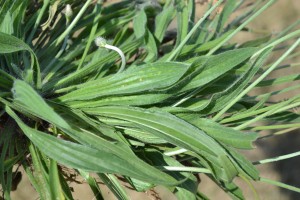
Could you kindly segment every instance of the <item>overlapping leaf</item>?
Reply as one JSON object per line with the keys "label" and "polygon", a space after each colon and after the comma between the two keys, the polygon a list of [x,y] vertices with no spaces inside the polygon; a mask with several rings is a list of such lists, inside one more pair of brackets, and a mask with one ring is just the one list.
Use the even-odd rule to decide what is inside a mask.
{"label": "overlapping leaf", "polygon": [[145,91],[152,91],[167,87],[177,82],[183,75],[187,71],[189,66],[188,64],[172,62],[165,63],[158,63],[146,64],[142,66],[132,67],[122,73],[117,74],[112,76],[97,80],[88,82],[79,86],[78,85],[78,89],[58,98],[61,101],[87,100],[100,97],[111,95],[132,94]]}
{"label": "overlapping leaf", "polygon": [[[237,173],[234,169],[233,165],[229,160],[227,156],[230,156],[224,150],[216,141],[194,126],[166,112],[161,111],[153,109],[145,109],[128,107],[114,106],[106,106],[91,109],[89,108],[84,109],[85,112],[89,114],[115,118],[131,122],[137,125],[142,129],[155,135],[173,144],[186,149],[196,152],[204,157],[208,156],[213,165],[220,166],[224,167],[224,172],[223,176],[225,180],[230,181]],[[223,169],[219,169],[222,171]]]}
{"label": "overlapping leaf", "polygon": [[[181,81],[186,84],[184,84],[179,92],[183,92],[204,86],[204,85],[212,82],[216,79],[225,74],[230,70],[242,63],[256,52],[256,48],[251,47],[249,48],[245,48],[227,51],[223,53],[214,56],[206,57],[200,57],[199,59],[205,60],[199,67],[195,68],[193,73]],[[199,61],[196,60],[194,65],[197,66]]]}
{"label": "overlapping leaf", "polygon": [[[71,128],[74,124],[70,125],[51,108],[29,85],[22,81],[18,80],[14,84],[13,92],[14,92],[15,103],[27,112],[31,114],[47,121],[62,129],[62,130],[82,144],[61,140],[53,136],[45,134],[40,131],[31,128],[24,124],[7,106],[7,111],[18,123],[18,124],[24,132],[37,147],[45,154],[63,164],[76,168],[83,169],[89,171],[103,172],[120,174],[135,177],[139,179],[155,183],[170,185],[175,184],[175,180],[139,159],[137,157],[121,144],[109,142],[91,133],[85,132]],[[52,148],[52,152],[48,150]]]}

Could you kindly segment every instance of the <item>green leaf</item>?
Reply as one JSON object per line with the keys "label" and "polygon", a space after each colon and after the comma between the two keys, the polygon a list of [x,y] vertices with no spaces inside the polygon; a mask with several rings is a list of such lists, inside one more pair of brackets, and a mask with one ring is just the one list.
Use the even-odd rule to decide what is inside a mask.
{"label": "green leaf", "polygon": [[1,32],[6,33],[10,35],[13,35],[14,29],[13,31],[13,26],[11,25],[14,25],[10,22],[12,22],[12,17],[10,12],[7,12],[2,22],[1,24],[0,22],[0,34]]}
{"label": "green leaf", "polygon": [[227,51],[223,53],[213,56],[209,57],[207,62],[204,65],[204,69],[197,75],[191,79],[189,83],[184,86],[181,90],[182,92],[185,91],[197,88],[204,85],[209,83],[219,77],[223,75],[227,72],[243,62],[251,56],[257,51],[257,48],[242,48],[244,49],[239,49]]}
{"label": "green leaf", "polygon": [[232,199],[235,199],[244,200],[245,198],[243,194],[243,192],[240,187],[238,187],[235,183],[231,182],[233,183],[219,183],[219,185],[226,193],[230,195]]}
{"label": "green leaf", "polygon": [[55,162],[52,158],[50,161],[49,179],[50,190],[51,198],[51,199],[62,200],[66,199],[65,198],[63,194],[62,188],[60,183],[59,172],[58,170],[56,160]]}
{"label": "green leaf", "polygon": [[[177,198],[181,200],[191,200],[195,199],[195,195],[197,191],[197,187],[198,185],[196,177],[191,173],[189,172],[174,171],[168,170],[166,169],[167,172],[175,178],[177,179],[181,179],[185,178],[187,180],[186,181],[176,187],[174,192]],[[173,167],[177,167],[179,168],[185,166],[172,157],[167,156],[156,150],[147,150],[143,152],[140,154],[152,162],[154,165],[162,167],[162,168],[170,166]]]}
{"label": "green leaf", "polygon": [[[107,63],[119,58],[118,54],[114,52],[110,52],[109,54],[102,59],[97,59],[97,61],[89,63],[84,67],[72,73],[69,73],[67,76],[54,78],[43,86],[43,91],[53,91],[53,89],[62,88],[62,87],[70,84],[74,85],[74,83],[78,82],[81,78],[91,74],[93,72],[97,70],[98,70],[99,66],[100,66]],[[120,46],[120,49],[122,49],[123,53],[134,51],[140,46],[143,41],[141,37],[140,39],[135,40]],[[82,49],[84,49],[84,46],[82,46]],[[76,49],[78,48],[77,46]]]}
{"label": "green leaf", "polygon": [[241,92],[249,83],[265,62],[268,57],[272,51],[272,48],[268,48],[270,49],[265,50],[256,60],[252,61],[251,60],[249,64],[246,64],[247,68],[247,71],[243,74],[227,88],[223,91],[215,94],[211,97],[206,107],[202,107],[202,105],[201,104],[201,109],[195,109],[193,110],[201,111],[201,113],[209,114],[218,111],[226,106],[230,101],[238,96]]}
{"label": "green leaf", "polygon": [[58,174],[60,175],[60,182],[63,192],[65,199],[70,200],[74,200],[74,198],[73,198],[71,189],[68,184],[67,181],[62,174],[63,173]]}
{"label": "green leaf", "polygon": [[146,62],[156,61],[158,56],[158,48],[154,37],[152,33],[147,29],[145,37],[145,41],[147,50],[147,55],[145,59],[143,60]]}
{"label": "green leaf", "polygon": [[[6,54],[21,51],[26,51],[30,52],[31,58],[31,68],[25,70],[26,75],[24,76],[26,77],[31,76],[29,77],[33,76],[32,79],[38,88],[41,86],[41,79],[40,68],[38,62],[38,60],[32,49],[25,43],[21,40],[13,36],[0,32],[0,54]],[[34,61],[36,61],[36,64],[34,68],[34,65]]]}
{"label": "green leaf", "polygon": [[258,138],[258,134],[256,133],[244,133],[233,129],[228,127],[223,126],[209,119],[201,118],[194,118],[189,120],[190,123],[196,126],[202,130],[210,136],[214,138],[218,141],[220,141],[227,145],[237,148],[244,149],[252,149],[253,147],[252,143]]}
{"label": "green leaf", "polygon": [[259,178],[259,172],[253,165],[250,161],[240,154],[236,152],[233,148],[226,146],[228,147],[223,147],[232,155],[232,159],[236,161],[236,166],[238,169],[240,173],[241,173],[246,177],[254,180],[258,180]]}
{"label": "green leaf", "polygon": [[150,182],[165,185],[172,185],[176,184],[176,181],[168,175],[158,170],[133,156],[132,154],[127,154],[121,155],[121,153],[115,154],[107,149],[103,149],[102,151],[83,145],[63,140],[29,127],[21,121],[19,117],[8,107],[5,108],[7,112],[17,123],[24,133],[37,147],[41,152],[60,163],[72,168],[85,170],[90,172],[113,173],[124,175]]}
{"label": "green leaf", "polygon": [[104,97],[102,98],[90,100],[76,101],[66,102],[66,105],[68,105],[73,108],[79,108],[98,107],[106,105],[124,105],[139,106],[155,104],[165,100],[170,97],[171,97],[171,94],[161,94],[157,93],[159,94],[142,94],[126,96],[125,95],[121,96]]}
{"label": "green leaf", "polygon": [[86,180],[93,192],[96,200],[104,200],[103,196],[102,195],[101,191],[96,180],[92,176],[91,177],[89,173],[82,170],[78,170],[83,178]]}
{"label": "green leaf", "polygon": [[[115,145],[105,140],[97,135],[92,133],[88,131],[83,132],[82,127],[76,123],[69,123],[54,111],[29,85],[22,81],[16,79],[13,90],[14,96],[14,106],[16,106],[16,109],[20,111],[24,114],[38,117],[53,124],[58,127],[64,130],[68,135],[76,140],[81,143],[87,145],[92,146],[101,150],[104,149],[110,149],[110,151],[117,153],[123,152],[124,154],[128,154],[132,153],[126,145],[120,143]],[[100,130],[105,130],[105,127],[101,127]],[[78,113],[72,113],[72,115],[78,115]],[[38,111],[36,108],[37,105],[40,109]],[[66,111],[63,113],[65,114],[68,112]],[[86,119],[79,116],[84,120]],[[69,125],[72,124],[73,128]],[[76,126],[78,128],[75,130]]]}
{"label": "green leaf", "polygon": [[173,18],[175,13],[175,9],[173,5],[168,5],[170,6],[165,6],[161,13],[156,16],[155,21],[155,30],[154,34],[158,41],[160,42],[162,41],[166,31]]}
{"label": "green leaf", "polygon": [[202,44],[197,43],[195,44],[185,45],[181,51],[179,55],[179,58],[185,57],[189,56],[189,58],[191,54],[197,54],[205,52],[213,48],[223,41],[223,40],[234,31],[231,30],[227,32],[222,34],[223,35],[215,39]]}
{"label": "green leaf", "polygon": [[218,165],[223,167],[226,174],[224,174],[223,178],[228,181],[232,179],[236,174],[236,172],[227,157],[228,155],[224,150],[216,141],[194,126],[166,112],[154,109],[144,109],[131,107],[115,106],[104,106],[106,107],[91,108],[87,108],[83,111],[92,115],[98,115],[106,117],[111,117],[131,122],[135,124],[140,128],[145,131],[153,134],[173,144],[178,146],[192,151],[197,153],[202,156],[207,157],[211,161],[213,165]]}
{"label": "green leaf", "polygon": [[[230,16],[235,10],[236,9],[236,5],[238,4],[237,0],[228,0],[225,5],[222,10],[222,13],[220,15],[220,19],[219,17],[218,24],[216,30],[217,33],[223,32],[222,31],[224,28],[224,26],[227,22]],[[222,34],[223,36],[223,33]]]}
{"label": "green leaf", "polygon": [[[179,44],[180,44],[180,42],[184,40],[184,39],[187,35],[189,30],[189,13],[190,11],[188,9],[187,2],[179,0],[176,0],[176,4],[177,14],[177,30],[178,30],[176,43]],[[176,46],[178,46],[177,44]]]}
{"label": "green leaf", "polygon": [[[140,160],[131,152],[125,144],[119,143],[112,143],[88,131],[76,129],[76,124],[72,124],[73,128],[48,105],[44,101],[29,85],[22,81],[16,79],[13,90],[15,99],[14,102],[21,106],[21,109],[49,122],[61,129],[70,136],[85,145],[83,145],[61,140],[26,126],[8,107],[8,111],[12,115],[26,134],[41,151],[50,157],[59,162],[75,168],[79,168],[88,171],[115,173],[134,177],[138,179],[154,183],[170,185],[176,184],[176,181],[169,176]],[[57,151],[48,151],[48,149],[53,149],[57,148]],[[65,155],[60,153],[66,151]],[[42,145],[47,141],[47,145]],[[32,134],[32,139],[30,136]],[[74,154],[76,154],[74,159]],[[65,156],[67,160],[64,159]]]}
{"label": "green leaf", "polygon": [[147,16],[144,10],[145,9],[141,9],[136,15],[133,21],[133,25],[134,33],[137,38],[143,37],[145,35],[146,31],[147,20]]}
{"label": "green leaf", "polygon": [[115,196],[117,199],[124,200],[128,200],[130,199],[127,194],[123,187],[119,182],[117,178],[112,174],[97,173],[99,177]]}
{"label": "green leaf", "polygon": [[256,47],[262,45],[266,43],[271,40],[272,35],[271,34],[260,38],[249,41],[246,42],[240,45],[241,48],[252,47]]}
{"label": "green leaf", "polygon": [[133,138],[138,139],[138,140],[143,142],[144,143],[157,144],[161,144],[166,143],[166,140],[163,139],[150,133],[144,131],[140,129],[134,128],[130,128],[124,127],[124,134],[125,134]]}
{"label": "green leaf", "polygon": [[[15,1],[16,0],[7,0],[3,2],[1,2],[0,13],[0,18],[1,20],[4,19],[7,14],[8,13],[9,13],[12,6],[14,5]],[[4,23],[5,23],[9,22],[4,20],[0,22],[0,25],[4,26],[3,22]]]}
{"label": "green leaf", "polygon": [[167,62],[165,63],[155,63],[147,64],[140,66],[132,67],[121,73],[101,79],[93,81],[88,82],[85,84],[79,85],[77,90],[71,92],[58,98],[61,102],[70,101],[87,100],[100,97],[111,95],[132,94],[145,91],[152,91],[164,88],[170,86],[178,81],[188,69],[189,64],[180,63],[172,62]]}
{"label": "green leaf", "polygon": [[33,54],[33,52],[29,46],[21,40],[11,35],[5,34],[7,33],[0,32],[0,54],[13,53],[13,52],[22,51],[28,51]]}
{"label": "green leaf", "polygon": [[13,165],[10,164],[17,164],[13,161],[15,160],[13,155],[12,154],[12,149],[14,149],[14,147],[12,141],[12,135],[14,134],[15,126],[16,124],[10,119],[11,120],[7,120],[4,124],[4,129],[0,129],[0,152],[1,150],[0,159],[0,182],[4,197],[10,200],[10,196],[12,179],[12,175]]}
{"label": "green leaf", "polygon": [[[42,199],[50,199],[51,197],[49,181],[48,167],[47,165],[42,158],[42,151],[41,151],[31,144],[29,147],[31,157],[34,168],[33,173],[33,178],[36,180],[34,181],[38,184],[35,184],[35,188],[39,194]],[[11,116],[16,122],[20,127],[18,120],[22,123],[23,123],[13,112],[13,111],[8,108],[7,112],[8,114],[12,114],[14,116]],[[27,127],[25,124],[23,126]]]}
{"label": "green leaf", "polygon": [[23,81],[19,80],[15,80],[12,91],[14,99],[14,104],[20,106],[24,105],[23,109],[27,112],[35,116],[48,121],[55,124],[60,127],[64,127],[66,128],[70,127],[65,120],[62,119],[43,99],[32,87]]}
{"label": "green leaf", "polygon": [[[161,111],[153,109],[145,109],[133,107],[117,106],[104,106],[106,107],[91,108],[93,109],[87,108],[82,110],[89,114],[111,117],[117,118],[123,120],[132,122],[140,125],[142,129],[147,130],[152,133],[172,143],[182,147],[199,153],[206,152],[216,156],[223,152],[223,151],[215,141],[211,138],[195,127],[184,121],[168,113]],[[161,119],[158,122],[157,119]]]}
{"label": "green leaf", "polygon": [[[3,161],[3,172],[5,172],[12,168],[13,166],[17,164],[24,155],[25,154],[20,154],[17,156],[15,156],[8,159],[5,159],[4,163]],[[2,173],[1,171],[0,173]]]}
{"label": "green leaf", "polygon": [[154,185],[149,183],[144,182],[136,179],[127,177],[127,179],[129,183],[136,191],[141,192],[147,192],[145,191],[149,190],[154,187]]}

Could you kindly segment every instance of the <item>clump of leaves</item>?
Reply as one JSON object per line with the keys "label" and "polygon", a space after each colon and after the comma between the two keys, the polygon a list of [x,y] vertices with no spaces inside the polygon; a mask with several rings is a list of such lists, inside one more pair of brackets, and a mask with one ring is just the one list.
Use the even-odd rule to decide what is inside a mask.
{"label": "clump of leaves", "polygon": [[[278,66],[299,45],[300,30],[293,31],[300,22],[293,24],[281,33],[238,44],[229,40],[241,31],[247,31],[247,24],[276,1],[260,1],[245,5],[243,0],[221,0],[207,3],[208,9],[198,22],[195,16],[195,1],[174,0],[158,1],[150,0],[122,1],[112,4],[106,4],[101,1],[57,0],[32,1],[26,0],[8,0],[0,2],[0,64],[0,112],[1,126],[0,145],[1,149],[0,178],[4,198],[9,200],[14,176],[13,165],[22,165],[41,199],[74,199],[66,181],[65,167],[76,170],[89,184],[97,199],[103,198],[96,180],[89,172],[94,172],[102,182],[108,186],[118,199],[129,199],[118,179],[128,182],[137,191],[146,191],[158,185],[165,186],[177,195],[178,199],[206,199],[205,195],[197,191],[198,175],[207,176],[234,199],[244,199],[242,191],[233,181],[238,176],[251,185],[251,181],[263,181],[300,192],[298,188],[261,177],[254,165],[292,157],[299,153],[290,154],[274,159],[259,161],[254,164],[236,150],[241,149],[253,149],[252,143],[259,137],[260,130],[280,128],[280,133],[298,128],[299,115],[290,109],[300,105],[299,94],[283,101],[270,103],[268,99],[277,94],[295,90],[300,85],[294,85],[286,89],[258,95],[247,95],[252,89],[296,81],[299,75],[285,76],[270,80],[264,80],[269,73],[289,65]],[[116,52],[103,48],[98,48],[93,41],[99,36],[110,39],[107,44],[121,48],[127,60],[124,71],[120,66],[125,64]],[[286,51],[275,61],[266,62],[284,41],[293,40],[293,45],[280,47]],[[235,20],[229,17],[242,6],[244,10]],[[177,22],[175,31],[168,28],[174,18]],[[255,122],[266,122],[267,126],[254,126]]]}

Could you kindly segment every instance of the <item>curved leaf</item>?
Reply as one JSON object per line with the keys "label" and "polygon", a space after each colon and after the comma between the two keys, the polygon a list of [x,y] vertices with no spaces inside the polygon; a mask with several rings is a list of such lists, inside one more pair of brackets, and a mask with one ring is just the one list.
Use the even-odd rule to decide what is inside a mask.
{"label": "curved leaf", "polygon": [[208,57],[207,61],[204,65],[204,69],[196,76],[191,79],[188,84],[185,85],[181,90],[181,92],[197,88],[204,85],[209,83],[216,79],[243,62],[251,56],[257,51],[257,48],[249,47],[250,48],[245,48],[227,51],[223,53],[216,55]]}
{"label": "curved leaf", "polygon": [[97,80],[88,82],[77,87],[80,89],[78,89],[58,98],[58,100],[65,102],[65,101],[86,100],[110,95],[131,94],[146,91],[151,91],[163,88],[170,86],[178,81],[188,69],[189,64],[171,62],[165,63],[161,62],[157,63],[146,64],[142,66],[131,67],[122,73],[117,74],[112,76]]}
{"label": "curved leaf", "polygon": [[105,105],[129,105],[138,106],[155,104],[165,100],[170,97],[171,97],[171,94],[159,94],[161,93],[156,94],[152,93],[154,94],[141,94],[125,96],[118,96],[106,97],[97,99],[89,100],[76,101],[66,102],[66,104],[73,108],[82,108],[86,107],[87,108],[104,106]]}
{"label": "curved leaf", "polygon": [[226,181],[231,181],[237,172],[228,157],[230,157],[219,143],[196,127],[177,117],[166,112],[154,109],[144,109],[132,107],[118,106],[107,106],[103,107],[82,109],[85,112],[92,115],[98,115],[106,117],[111,117],[134,123],[143,130],[159,137],[173,144],[196,153],[207,158],[211,164],[218,168],[223,168],[219,170],[223,175],[218,174]]}
{"label": "curved leaf", "polygon": [[62,164],[75,168],[82,169],[87,171],[105,173],[114,173],[128,176],[153,183],[165,185],[174,185],[177,181],[168,175],[149,165],[130,154],[126,155],[116,155],[108,149],[103,149],[102,151],[83,145],[63,140],[29,127],[21,121],[19,117],[7,106],[6,110],[9,115],[14,118],[19,126],[26,135],[39,149],[42,152],[46,155]]}
{"label": "curved leaf", "polygon": [[236,148],[247,149],[251,149],[253,148],[252,143],[254,141],[258,138],[258,134],[256,133],[245,133],[235,130],[231,128],[222,126],[215,122],[211,120],[202,118],[198,118],[195,120],[189,120],[189,122],[198,127],[212,137],[219,141],[222,141],[223,143]]}
{"label": "curved leaf", "polygon": [[[31,69],[26,69],[35,75],[35,82],[38,88],[41,84],[41,78],[40,69],[37,58],[33,51],[28,45],[18,38],[11,35],[6,34],[2,32],[0,32],[0,54],[4,54],[16,52],[21,51],[26,51],[30,52],[31,58]],[[34,61],[36,61],[36,66],[34,69]]]}
{"label": "curved leaf", "polygon": [[[61,129],[67,134],[82,144],[78,144],[61,140],[26,126],[22,121],[7,108],[8,112],[12,115],[22,129],[33,142],[44,153],[55,160],[66,165],[83,169],[89,171],[116,173],[131,176],[141,180],[148,181],[152,183],[170,185],[174,185],[177,181],[166,174],[147,164],[136,156],[123,144],[117,142],[113,143],[102,138],[88,131],[76,129],[76,124],[71,125],[55,112],[30,86],[23,81],[15,80],[13,91],[14,95],[14,104],[19,105],[21,111],[25,111],[49,122]],[[91,156],[89,165],[85,166],[86,158],[85,154]],[[54,149],[57,148],[57,151],[47,151],[50,149]],[[65,155],[69,160],[63,160]],[[35,135],[36,137],[31,138],[30,135]],[[61,153],[65,151],[66,152],[64,156]],[[56,143],[58,146],[54,147]],[[141,176],[139,178],[135,176]]]}

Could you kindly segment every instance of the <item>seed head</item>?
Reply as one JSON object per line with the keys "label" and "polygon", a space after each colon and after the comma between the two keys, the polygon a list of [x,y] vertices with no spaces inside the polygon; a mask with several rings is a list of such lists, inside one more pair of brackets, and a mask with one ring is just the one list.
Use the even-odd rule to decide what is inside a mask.
{"label": "seed head", "polygon": [[70,4],[67,4],[65,9],[65,13],[66,17],[70,18],[73,14],[72,8],[71,8]]}
{"label": "seed head", "polygon": [[99,47],[103,47],[107,44],[106,40],[102,37],[97,37],[95,40],[95,44]]}

